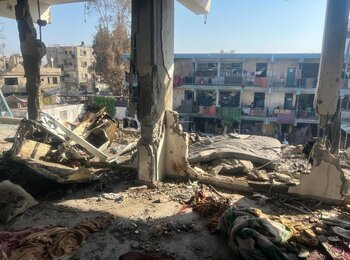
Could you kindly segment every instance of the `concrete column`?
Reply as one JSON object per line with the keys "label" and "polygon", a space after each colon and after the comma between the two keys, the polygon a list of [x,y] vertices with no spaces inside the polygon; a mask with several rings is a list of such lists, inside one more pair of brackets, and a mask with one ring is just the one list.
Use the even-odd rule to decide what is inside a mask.
{"label": "concrete column", "polygon": [[219,107],[219,103],[220,105],[219,101],[220,95],[220,91],[217,89],[215,90],[216,94],[216,104],[215,102],[216,107]]}
{"label": "concrete column", "polygon": [[165,170],[165,111],[172,109],[174,54],[174,0],[132,0],[132,51],[131,56],[132,62],[132,66],[138,78],[139,97],[137,105],[137,114],[141,124],[141,138],[138,145],[138,176],[139,180],[150,183],[160,180],[164,176]]}
{"label": "concrete column", "polygon": [[349,13],[349,0],[338,0],[336,1],[328,0],[326,14],[324,30],[323,41],[320,65],[318,79],[317,92],[315,96],[315,108],[320,117],[319,127],[325,129],[330,119],[336,114],[339,97],[339,90],[341,86],[341,76],[344,60],[344,52],[347,32],[347,28]]}
{"label": "concrete column", "polygon": [[42,41],[37,39],[37,33],[33,23],[28,0],[17,0],[17,3],[15,7],[15,14],[17,22],[20,42],[20,47],[23,59],[23,63],[24,71],[26,79],[26,90],[28,94],[28,118],[32,120],[38,120],[40,111],[42,106],[42,93],[40,85],[41,84],[40,77],[40,70],[41,60],[46,53],[46,48]]}
{"label": "concrete column", "polygon": [[217,59],[217,65],[218,63],[217,67],[218,71],[217,72],[217,77],[219,78],[220,77],[221,63],[220,59]]}

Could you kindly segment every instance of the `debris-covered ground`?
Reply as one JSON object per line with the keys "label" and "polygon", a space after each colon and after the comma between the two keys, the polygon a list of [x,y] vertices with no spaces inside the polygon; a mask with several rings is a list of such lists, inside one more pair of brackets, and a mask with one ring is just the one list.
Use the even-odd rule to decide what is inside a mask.
{"label": "debris-covered ground", "polygon": [[[38,199],[39,204],[29,209],[8,223],[0,227],[4,231],[36,227],[59,226],[71,228],[85,220],[94,218],[109,213],[114,217],[110,224],[87,237],[75,254],[73,259],[116,259],[120,256],[130,251],[136,251],[158,256],[162,259],[237,259],[239,251],[233,251],[227,243],[230,239],[219,233],[210,234],[221,215],[217,215],[213,225],[210,218],[218,209],[214,207],[215,203],[220,203],[242,210],[242,208],[259,209],[254,213],[257,220],[266,219],[285,225],[286,230],[289,230],[288,240],[284,243],[274,243],[284,255],[293,254],[300,257],[311,259],[331,259],[329,255],[334,254],[335,259],[349,259],[349,235],[350,215],[347,207],[333,207],[318,205],[318,201],[305,201],[280,195],[247,194],[243,195],[217,189],[194,182],[173,182],[159,183],[153,190],[137,184],[132,180],[120,179],[110,182],[107,186],[101,183],[85,186],[75,186],[62,187],[44,197]],[[207,204],[210,206],[205,210],[199,208]],[[286,259],[281,256],[277,258],[266,259]],[[318,241],[325,238],[323,244]],[[262,226],[255,231],[261,231]]]}
{"label": "debris-covered ground", "polygon": [[[224,190],[204,182],[185,179],[169,179],[152,187],[137,183],[133,162],[140,131],[130,128],[124,129],[118,126],[102,112],[91,116],[79,125],[58,127],[66,132],[52,129],[52,121],[40,126],[27,121],[13,139],[17,126],[7,126],[1,137],[5,145],[3,151],[9,150],[13,141],[15,149],[0,158],[0,242],[2,253],[0,259],[51,259],[64,258],[87,259],[169,259],[350,259],[350,207],[343,205],[326,206],[323,200],[303,199],[293,197],[271,187],[286,187],[299,184],[300,174],[309,174],[311,166],[308,156],[309,151],[302,146],[282,146],[276,139],[256,136],[242,136],[231,134],[209,138],[190,135],[189,161],[196,172],[214,179],[218,177],[256,185],[260,191],[243,193],[233,189]],[[349,169],[348,151],[341,151],[341,165],[345,172]],[[93,149],[86,142],[101,148],[103,155]],[[81,172],[82,167],[90,170]],[[72,137],[69,130],[77,135]],[[42,145],[46,148],[38,152]]]}

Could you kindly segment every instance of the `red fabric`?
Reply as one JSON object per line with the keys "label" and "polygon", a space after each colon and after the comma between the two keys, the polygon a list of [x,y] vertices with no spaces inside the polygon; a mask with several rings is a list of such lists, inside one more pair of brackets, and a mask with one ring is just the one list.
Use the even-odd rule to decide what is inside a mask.
{"label": "red fabric", "polygon": [[53,226],[40,226],[38,227],[31,227],[19,229],[12,231],[1,231],[0,234],[0,249],[7,253],[8,253],[12,250],[17,247],[21,240],[27,236],[36,232],[41,231],[52,228]]}

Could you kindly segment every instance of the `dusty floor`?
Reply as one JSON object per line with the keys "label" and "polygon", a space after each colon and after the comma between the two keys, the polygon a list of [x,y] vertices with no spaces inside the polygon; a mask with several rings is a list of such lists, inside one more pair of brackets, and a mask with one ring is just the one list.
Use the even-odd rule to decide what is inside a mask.
{"label": "dusty floor", "polygon": [[[5,225],[0,225],[0,230],[9,230],[26,227],[53,225],[71,227],[87,218],[92,218],[107,212],[113,215],[115,219],[109,227],[92,235],[84,242],[73,259],[117,259],[122,255],[132,250],[140,251],[160,256],[166,259],[242,259],[239,255],[233,253],[224,238],[210,233],[206,226],[206,221],[184,205],[195,193],[199,186],[203,188],[206,196],[223,197],[230,200],[233,205],[258,208],[272,219],[276,220],[281,217],[287,218],[296,223],[302,223],[308,227],[316,227],[322,213],[327,213],[347,221],[350,220],[349,207],[326,206],[318,201],[308,200],[301,200],[281,194],[239,194],[233,191],[220,190],[216,193],[213,188],[200,184],[193,183],[187,180],[169,180],[164,183],[160,183],[154,188],[135,188],[142,186],[135,181],[135,174],[117,172],[103,183],[97,183],[86,185],[68,185],[64,186],[53,183],[42,177],[33,177],[27,168],[6,161],[0,157],[0,180],[9,179],[20,185],[39,200],[39,204]],[[0,151],[7,151],[13,145],[3,139],[14,136],[17,125],[0,125]],[[308,248],[309,259],[329,259],[328,253],[319,246],[314,248]],[[292,241],[284,246],[288,252],[297,255],[306,248]],[[345,257],[350,256],[349,241],[340,238],[339,242],[343,248],[341,254]],[[329,232],[329,227],[325,227],[320,230],[330,237],[335,235]],[[116,197],[108,200],[108,195]],[[282,166],[288,166],[282,161]]]}
{"label": "dusty floor", "polygon": [[[193,192],[192,185],[178,185],[167,184],[157,189],[132,192],[125,190],[130,184],[119,183],[112,186],[108,192],[117,193],[125,197],[122,202],[117,202],[100,197],[105,192],[96,192],[94,186],[84,188],[75,192],[71,189],[65,190],[64,194],[57,195],[52,194],[55,198],[40,200],[40,204],[30,210],[7,225],[0,226],[2,230],[31,226],[54,225],[72,226],[84,219],[94,217],[105,212],[109,212],[115,216],[115,220],[109,228],[94,234],[83,244],[75,258],[80,259],[117,259],[121,255],[131,250],[141,250],[173,259],[234,259],[225,241],[218,237],[210,234],[205,225],[205,221],[190,209],[186,209],[183,213],[178,214],[182,206],[177,200],[189,199]],[[229,195],[234,199],[248,205],[253,205],[250,200],[238,195]]]}

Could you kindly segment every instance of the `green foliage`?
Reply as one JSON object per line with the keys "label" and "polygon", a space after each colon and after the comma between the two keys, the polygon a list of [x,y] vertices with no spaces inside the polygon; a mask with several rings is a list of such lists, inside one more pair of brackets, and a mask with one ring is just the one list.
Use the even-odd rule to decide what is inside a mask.
{"label": "green foliage", "polygon": [[50,96],[46,97],[43,97],[42,100],[43,105],[53,105],[54,103],[54,101],[52,97]]}
{"label": "green foliage", "polygon": [[95,97],[94,97],[91,105],[94,107],[102,108],[105,107],[106,109],[106,111],[113,119],[116,113],[115,100],[113,97],[97,96]]}

